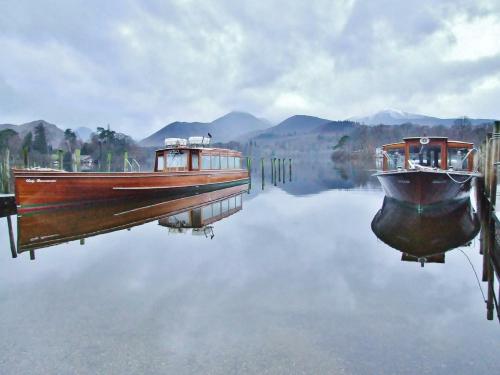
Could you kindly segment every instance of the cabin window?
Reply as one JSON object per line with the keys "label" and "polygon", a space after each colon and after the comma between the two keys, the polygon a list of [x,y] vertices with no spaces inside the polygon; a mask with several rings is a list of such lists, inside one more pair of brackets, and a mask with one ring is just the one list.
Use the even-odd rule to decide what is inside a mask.
{"label": "cabin window", "polygon": [[198,153],[194,152],[192,153],[191,154],[191,161],[192,169],[199,169],[199,157]]}
{"label": "cabin window", "polygon": [[212,205],[209,205],[202,207],[202,220],[206,220],[212,217]]}
{"label": "cabin window", "polygon": [[222,209],[223,214],[224,213],[229,211],[229,202],[227,199],[221,202]]}
{"label": "cabin window", "polygon": [[466,157],[466,156],[469,151],[467,148],[448,148],[448,168],[452,167],[455,170],[467,170],[468,168],[468,161]]}
{"label": "cabin window", "polygon": [[235,160],[235,164],[234,168],[237,169],[241,169],[241,159],[240,157],[236,157]]}
{"label": "cabin window", "polygon": [[441,145],[423,145],[420,144],[416,145],[410,145],[410,159],[413,164],[417,165],[439,168],[441,167]]}
{"label": "cabin window", "polygon": [[167,155],[167,168],[178,168],[187,167],[187,154],[182,152],[169,152]]}
{"label": "cabin window", "polygon": [[220,169],[220,156],[218,155],[212,155],[211,158],[211,169]]}
{"label": "cabin window", "polygon": [[202,155],[202,160],[201,165],[202,169],[210,169],[211,167],[211,157],[208,155]]}
{"label": "cabin window", "polygon": [[162,155],[158,155],[157,158],[157,171],[163,171],[165,166],[164,161],[164,156]]}
{"label": "cabin window", "polygon": [[221,169],[227,169],[228,167],[228,157],[226,156],[221,156],[220,161],[221,159]]}
{"label": "cabin window", "polygon": [[212,214],[215,218],[215,216],[219,216],[221,213],[221,206],[220,202],[217,202],[212,205]]}
{"label": "cabin window", "polygon": [[233,157],[228,157],[228,168],[230,169],[234,169],[235,167],[235,158]]}
{"label": "cabin window", "polygon": [[236,207],[241,207],[242,203],[242,195],[239,195],[235,197],[236,205]]}
{"label": "cabin window", "polygon": [[387,160],[387,168],[390,170],[394,170],[400,168],[404,168],[405,153],[403,148],[398,148],[396,149],[391,149],[386,152],[387,154],[386,158]]}
{"label": "cabin window", "polygon": [[229,200],[229,209],[231,210],[236,208],[236,199],[235,197],[231,197]]}
{"label": "cabin window", "polygon": [[189,211],[185,212],[171,216],[167,217],[167,223],[171,225],[177,227],[186,227],[190,225],[191,223],[190,214],[189,216]]}

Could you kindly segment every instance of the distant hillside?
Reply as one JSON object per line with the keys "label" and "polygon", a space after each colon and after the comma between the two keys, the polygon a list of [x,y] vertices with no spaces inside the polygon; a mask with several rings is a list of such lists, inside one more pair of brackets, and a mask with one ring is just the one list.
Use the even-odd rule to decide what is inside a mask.
{"label": "distant hillside", "polygon": [[295,115],[289,118],[288,118],[277,125],[266,130],[266,133],[270,133],[275,135],[300,134],[308,133],[315,128],[325,124],[331,122],[331,120],[311,116],[303,115]]}
{"label": "distant hillside", "polygon": [[[363,117],[353,117],[349,119],[366,125],[377,125],[381,124],[388,125],[399,125],[404,123],[408,123],[431,126],[438,125],[451,126],[458,120],[459,122],[463,118],[440,118],[418,114],[410,113],[398,110],[390,109],[386,110],[380,111],[372,115]],[[466,118],[472,125],[476,125],[494,122],[490,119],[476,119]]]}
{"label": "distant hillside", "polygon": [[37,120],[31,122],[19,125],[7,124],[0,124],[0,130],[11,129],[17,132],[22,139],[27,133],[31,131],[34,136],[34,128],[41,123],[45,126],[47,141],[53,148],[57,148],[61,142],[64,138],[64,131],[59,128],[55,125],[47,122],[43,120]]}
{"label": "distant hillside", "polygon": [[158,131],[139,142],[141,146],[162,146],[166,137],[174,137],[187,138],[191,136],[203,136],[211,133],[214,142],[228,142],[236,139],[244,134],[268,128],[269,124],[266,120],[260,119],[248,113],[240,112],[231,112],[209,123],[195,122],[174,122],[167,125]]}

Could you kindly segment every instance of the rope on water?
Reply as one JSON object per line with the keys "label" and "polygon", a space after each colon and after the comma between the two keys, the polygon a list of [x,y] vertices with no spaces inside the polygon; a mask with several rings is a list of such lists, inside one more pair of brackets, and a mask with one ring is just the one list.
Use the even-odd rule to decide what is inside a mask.
{"label": "rope on water", "polygon": [[477,273],[470,259],[466,253],[461,249],[457,249],[460,250],[462,253],[467,259],[475,275],[479,289],[482,295],[483,300],[486,304],[487,302],[487,300],[481,286]]}

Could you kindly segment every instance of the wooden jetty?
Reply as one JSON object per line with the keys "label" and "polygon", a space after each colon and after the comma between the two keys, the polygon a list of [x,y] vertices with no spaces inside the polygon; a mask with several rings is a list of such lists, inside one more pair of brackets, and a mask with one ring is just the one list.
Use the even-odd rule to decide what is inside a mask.
{"label": "wooden jetty", "polygon": [[498,299],[500,295],[500,289],[495,290],[495,278],[500,285],[500,221],[496,211],[497,190],[498,176],[498,168],[500,164],[500,121],[495,121],[493,133],[488,135],[486,140],[481,146],[481,157],[478,159],[480,172],[483,174],[483,178],[478,178],[476,182],[476,196],[478,204],[478,209],[481,220],[480,252],[483,256],[483,268],[482,281],[487,282],[488,288],[486,304],[488,320],[493,320],[495,311],[498,319],[500,322],[500,315]]}

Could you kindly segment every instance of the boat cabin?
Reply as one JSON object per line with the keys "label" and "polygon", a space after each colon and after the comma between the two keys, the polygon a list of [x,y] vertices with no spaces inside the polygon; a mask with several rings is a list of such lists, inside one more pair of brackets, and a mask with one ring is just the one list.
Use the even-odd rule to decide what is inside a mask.
{"label": "boat cabin", "polygon": [[241,152],[228,149],[216,148],[208,147],[210,138],[202,137],[190,137],[189,140],[177,138],[167,138],[165,141],[165,148],[156,150],[154,172],[194,171],[209,170],[221,170],[242,169],[243,164]]}
{"label": "boat cabin", "polygon": [[466,142],[448,140],[448,137],[410,137],[405,139],[401,142],[383,145],[382,150],[384,155],[383,168],[384,171],[403,169],[411,169],[416,165],[444,170],[469,171],[473,171],[473,144]]}

